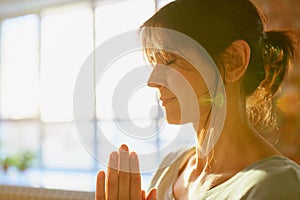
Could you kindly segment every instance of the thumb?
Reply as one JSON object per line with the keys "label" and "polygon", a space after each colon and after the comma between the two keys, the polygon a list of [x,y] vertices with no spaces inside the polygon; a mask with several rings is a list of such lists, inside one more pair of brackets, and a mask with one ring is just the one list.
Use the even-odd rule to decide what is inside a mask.
{"label": "thumb", "polygon": [[157,189],[151,189],[147,196],[146,200],[156,200],[157,198]]}

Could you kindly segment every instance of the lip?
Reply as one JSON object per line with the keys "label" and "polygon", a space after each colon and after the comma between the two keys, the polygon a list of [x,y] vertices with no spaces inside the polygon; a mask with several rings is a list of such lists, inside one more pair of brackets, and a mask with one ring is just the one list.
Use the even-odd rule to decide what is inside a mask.
{"label": "lip", "polygon": [[160,98],[161,102],[162,100],[162,105],[164,106],[176,98],[174,97],[169,97],[167,98]]}

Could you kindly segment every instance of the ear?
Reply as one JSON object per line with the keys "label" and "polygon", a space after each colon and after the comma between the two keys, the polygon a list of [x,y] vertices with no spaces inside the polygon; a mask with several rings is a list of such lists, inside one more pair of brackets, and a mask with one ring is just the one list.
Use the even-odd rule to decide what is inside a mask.
{"label": "ear", "polygon": [[222,53],[223,69],[225,73],[225,82],[229,83],[233,83],[239,80],[243,76],[247,69],[250,59],[250,54],[251,52],[250,47],[246,41],[242,40],[238,40],[234,42],[230,45],[230,46],[226,48],[226,50]]}

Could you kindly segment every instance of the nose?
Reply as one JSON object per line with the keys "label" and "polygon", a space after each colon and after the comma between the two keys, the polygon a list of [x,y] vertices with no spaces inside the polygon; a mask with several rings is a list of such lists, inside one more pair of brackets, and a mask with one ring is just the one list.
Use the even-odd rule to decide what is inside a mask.
{"label": "nose", "polygon": [[157,83],[153,82],[152,82],[149,80],[148,79],[147,85],[150,87],[158,88],[162,86],[161,85]]}
{"label": "nose", "polygon": [[151,74],[150,75],[149,80],[148,78],[147,84],[149,87],[153,87],[157,88],[161,87],[162,79],[160,76],[162,75],[158,73],[157,67],[154,67],[154,68]]}

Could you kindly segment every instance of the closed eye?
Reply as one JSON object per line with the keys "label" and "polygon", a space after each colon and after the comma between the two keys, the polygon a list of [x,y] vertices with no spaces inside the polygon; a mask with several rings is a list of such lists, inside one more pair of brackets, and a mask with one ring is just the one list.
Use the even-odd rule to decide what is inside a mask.
{"label": "closed eye", "polygon": [[176,59],[171,59],[173,60],[170,60],[166,62],[165,61],[165,65],[170,65],[175,63],[176,61]]}

